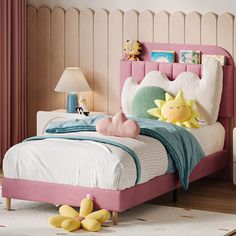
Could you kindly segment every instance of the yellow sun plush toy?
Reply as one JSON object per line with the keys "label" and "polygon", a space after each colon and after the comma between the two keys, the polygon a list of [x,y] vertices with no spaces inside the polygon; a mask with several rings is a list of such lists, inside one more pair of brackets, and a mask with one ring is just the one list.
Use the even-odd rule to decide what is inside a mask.
{"label": "yellow sun plush toy", "polygon": [[147,111],[150,114],[154,116],[159,118],[160,121],[164,121],[169,122],[175,124],[179,126],[190,128],[199,128],[200,126],[197,120],[201,116],[197,112],[193,110],[193,106],[195,102],[194,100],[190,100],[186,101],[184,98],[182,90],[181,92],[180,90],[174,99],[169,93],[165,93],[165,100],[156,100],[154,101],[158,108],[154,108]]}

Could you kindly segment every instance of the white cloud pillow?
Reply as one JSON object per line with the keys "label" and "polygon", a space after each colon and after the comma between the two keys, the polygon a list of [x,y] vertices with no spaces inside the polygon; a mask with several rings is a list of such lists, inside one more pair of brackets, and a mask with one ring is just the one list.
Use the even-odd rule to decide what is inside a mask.
{"label": "white cloud pillow", "polygon": [[146,86],[156,86],[162,88],[175,97],[179,90],[183,91],[185,99],[195,99],[196,103],[196,108],[203,118],[207,124],[212,124],[216,122],[218,117],[220,103],[223,85],[223,72],[222,67],[219,62],[213,59],[209,59],[204,62],[203,67],[202,80],[195,74],[191,72],[184,72],[178,75],[174,81],[169,81],[165,74],[158,71],[152,71],[147,74],[139,85],[134,78],[130,77],[126,80],[122,91],[121,100],[123,112],[127,115],[131,115],[131,103],[134,96],[139,89]]}

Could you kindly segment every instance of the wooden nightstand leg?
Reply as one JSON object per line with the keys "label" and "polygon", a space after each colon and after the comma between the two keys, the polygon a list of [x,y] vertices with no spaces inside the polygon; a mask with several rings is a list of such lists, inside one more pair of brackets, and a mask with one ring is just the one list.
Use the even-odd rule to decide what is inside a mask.
{"label": "wooden nightstand leg", "polygon": [[113,225],[117,225],[118,221],[118,212],[114,212],[113,210],[112,215],[112,221]]}
{"label": "wooden nightstand leg", "polygon": [[6,198],[6,208],[9,212],[11,209],[11,198]]}

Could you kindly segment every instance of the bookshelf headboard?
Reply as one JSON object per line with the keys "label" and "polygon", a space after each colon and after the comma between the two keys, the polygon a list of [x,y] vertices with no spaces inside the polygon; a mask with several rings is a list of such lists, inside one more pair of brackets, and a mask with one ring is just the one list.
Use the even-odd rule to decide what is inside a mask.
{"label": "bookshelf headboard", "polygon": [[[192,72],[196,74],[201,78],[202,68],[202,64],[186,64],[178,63],[179,55],[180,50],[194,50],[199,51],[203,54],[218,55],[224,55],[226,58],[226,65],[223,66],[223,89],[218,120],[222,123],[225,128],[226,132],[226,137],[231,135],[231,119],[233,116],[234,82],[234,63],[232,58],[230,54],[224,49],[216,46],[202,45],[173,44],[153,43],[142,43],[143,49],[142,57],[142,61],[134,61],[134,62],[122,60],[120,64],[120,86],[122,90],[125,81],[128,77],[132,77],[136,78],[138,82],[141,82],[145,75],[149,72],[154,70],[158,70],[163,73],[165,73],[169,80],[174,80],[179,74],[183,72],[188,71]],[[176,63],[160,63],[151,61],[151,54],[152,50],[156,50],[175,51]],[[226,138],[225,146],[229,148],[229,138]]]}

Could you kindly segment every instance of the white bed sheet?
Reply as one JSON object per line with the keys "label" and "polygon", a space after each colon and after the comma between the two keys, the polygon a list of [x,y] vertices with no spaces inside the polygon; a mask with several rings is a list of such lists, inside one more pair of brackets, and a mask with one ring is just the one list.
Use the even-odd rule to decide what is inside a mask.
{"label": "white bed sheet", "polygon": [[[117,147],[111,145],[92,142],[93,141],[83,141],[60,139],[48,139],[44,140],[25,142],[18,144],[9,149],[4,158],[3,165],[4,176],[8,178],[13,178],[38,181],[93,187],[115,190],[121,190],[135,185],[136,175],[136,168],[133,160],[128,153]],[[108,137],[128,146],[134,150],[140,159],[141,169],[141,177],[139,183],[143,183],[153,178],[153,177],[162,175],[166,173],[168,165],[168,160],[166,151],[164,147],[159,141],[149,137],[140,135],[137,139],[113,137]],[[207,156],[223,149],[225,132],[223,126],[218,122],[212,125],[204,125],[199,129],[188,129],[197,139]],[[80,132],[79,135],[92,136],[100,136],[100,134],[93,132]],[[72,134],[77,136],[77,133]]]}

